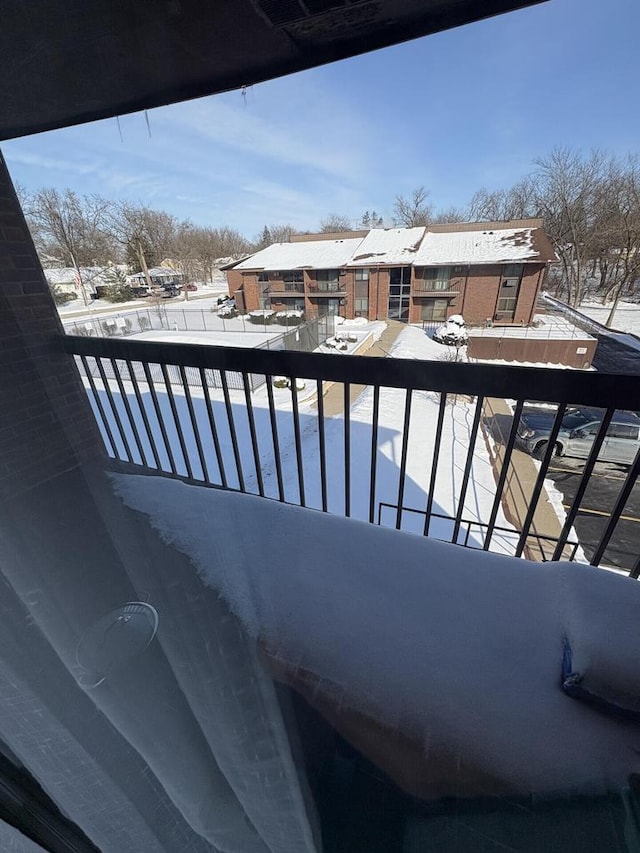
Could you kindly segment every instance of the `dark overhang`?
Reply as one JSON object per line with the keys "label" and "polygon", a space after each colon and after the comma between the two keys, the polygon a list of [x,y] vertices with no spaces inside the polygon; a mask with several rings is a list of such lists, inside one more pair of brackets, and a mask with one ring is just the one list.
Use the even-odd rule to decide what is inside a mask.
{"label": "dark overhang", "polygon": [[537,0],[89,0],[3,0],[0,30],[0,140],[103,118],[242,87],[541,2]]}

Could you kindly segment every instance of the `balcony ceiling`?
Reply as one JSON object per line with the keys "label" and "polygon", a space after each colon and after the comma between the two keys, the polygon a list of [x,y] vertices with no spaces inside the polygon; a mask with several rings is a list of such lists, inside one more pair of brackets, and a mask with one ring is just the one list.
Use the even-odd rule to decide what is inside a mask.
{"label": "balcony ceiling", "polygon": [[0,77],[3,89],[0,116],[0,140],[94,120],[242,87],[541,2],[537,0],[205,0],[64,0],[4,0],[0,33]]}

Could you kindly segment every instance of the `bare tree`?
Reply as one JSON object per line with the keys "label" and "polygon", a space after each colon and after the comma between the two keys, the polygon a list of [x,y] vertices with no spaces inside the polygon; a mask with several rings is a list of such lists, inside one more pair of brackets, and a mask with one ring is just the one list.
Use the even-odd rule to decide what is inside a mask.
{"label": "bare tree", "polygon": [[479,190],[473,196],[469,206],[469,216],[472,221],[501,221],[528,218],[539,215],[539,208],[536,189],[536,180],[530,176],[515,184],[512,188],[488,191],[485,187]]}
{"label": "bare tree", "polygon": [[325,233],[344,232],[353,230],[351,220],[347,217],[343,215],[332,213],[320,221],[320,232]]}
{"label": "bare tree", "polygon": [[598,262],[600,274],[600,286],[603,304],[612,299],[612,306],[606,322],[606,326],[611,326],[619,303],[625,292],[640,277],[640,162],[637,156],[630,156],[624,162],[610,161],[601,196],[597,200],[599,219],[598,236],[600,240]]}
{"label": "bare tree", "polygon": [[144,273],[148,288],[153,286],[148,270],[149,264],[159,263],[162,257],[176,247],[176,238],[178,231],[178,224],[174,217],[162,211],[156,211],[141,205],[135,205],[128,202],[120,202],[111,210],[109,218],[109,231],[113,238],[123,249],[130,265]]}
{"label": "bare tree", "polygon": [[427,203],[429,192],[424,186],[420,186],[412,191],[411,197],[407,198],[400,195],[396,196],[393,209],[394,213],[393,218],[395,225],[403,227],[425,226],[429,224],[432,211],[431,205]]}
{"label": "bare tree", "polygon": [[599,242],[598,235],[600,225],[596,202],[600,194],[607,167],[607,160],[601,152],[595,151],[586,159],[578,152],[565,148],[554,150],[548,157],[538,160],[535,174],[537,185],[537,200],[545,221],[545,226],[552,240],[561,264],[562,281],[566,289],[569,303],[575,307],[579,306],[583,295],[590,260],[596,255]]}
{"label": "bare tree", "polygon": [[442,210],[436,212],[431,219],[431,223],[456,223],[465,222],[467,219],[467,214],[465,210],[452,206],[452,207]]}
{"label": "bare tree", "polygon": [[240,256],[250,248],[248,241],[238,232],[228,226],[223,226],[219,228],[212,228],[194,225],[188,222],[184,222],[179,226],[175,240],[176,244],[175,253],[183,272],[192,280],[198,278],[203,281],[213,281],[213,274],[217,262],[223,258]]}
{"label": "bare tree", "polygon": [[23,194],[23,206],[36,243],[42,249],[45,244],[48,248],[56,247],[66,262],[75,270],[76,280],[85,304],[88,300],[82,267],[104,260],[108,250],[108,240],[105,228],[108,202],[97,195],[80,196],[68,189],[61,193],[52,188],[45,188],[29,196]]}

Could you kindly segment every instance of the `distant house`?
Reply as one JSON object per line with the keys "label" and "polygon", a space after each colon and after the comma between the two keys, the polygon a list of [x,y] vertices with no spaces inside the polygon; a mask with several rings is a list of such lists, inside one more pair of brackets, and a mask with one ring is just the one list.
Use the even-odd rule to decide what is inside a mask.
{"label": "distant house", "polygon": [[[176,288],[181,287],[185,278],[183,274],[171,268],[163,266],[149,268],[148,273],[153,286],[165,289]],[[147,287],[147,280],[144,272],[139,272],[128,277],[128,282],[134,287]]]}
{"label": "distant house", "polygon": [[72,267],[42,267],[48,283],[63,293],[80,295],[83,288],[87,298],[96,298],[98,287],[110,284],[106,275],[108,267],[80,267],[81,283],[76,269]]}
{"label": "distant house", "polygon": [[338,314],[348,318],[393,319],[405,322],[442,321],[453,314],[462,314],[468,324],[530,324],[533,318],[535,305],[548,265],[557,259],[539,218],[515,221],[445,224],[411,228],[397,228],[292,237],[291,242],[273,244],[226,270],[230,291],[239,307],[248,311],[262,308],[303,310],[307,317]]}

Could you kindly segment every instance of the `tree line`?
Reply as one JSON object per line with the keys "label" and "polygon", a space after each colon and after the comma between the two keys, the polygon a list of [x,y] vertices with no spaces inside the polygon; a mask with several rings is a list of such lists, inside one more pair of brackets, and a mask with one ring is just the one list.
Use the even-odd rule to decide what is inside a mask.
{"label": "tree line", "polygon": [[429,191],[421,185],[409,194],[395,196],[390,219],[371,209],[355,220],[335,212],[321,219],[318,226],[306,232],[288,224],[268,224],[252,239],[229,226],[199,226],[143,204],[109,200],[95,194],[80,195],[70,190],[42,189],[32,192],[21,191],[21,201],[40,256],[52,256],[73,267],[80,282],[84,267],[126,262],[132,272],[142,272],[150,285],[148,270],[168,257],[177,262],[189,280],[211,281],[220,258],[235,258],[277,242],[286,242],[294,235],[319,231],[329,233],[392,226],[409,227],[456,221],[498,221],[541,216],[560,262],[551,271],[549,282],[552,289],[576,307],[587,296],[597,295],[603,302],[613,302],[612,315],[620,299],[636,293],[636,282],[640,277],[640,160],[637,155],[615,156],[599,151],[587,153],[562,147],[535,161],[529,174],[509,188],[476,190],[466,207],[438,210],[431,204]]}

